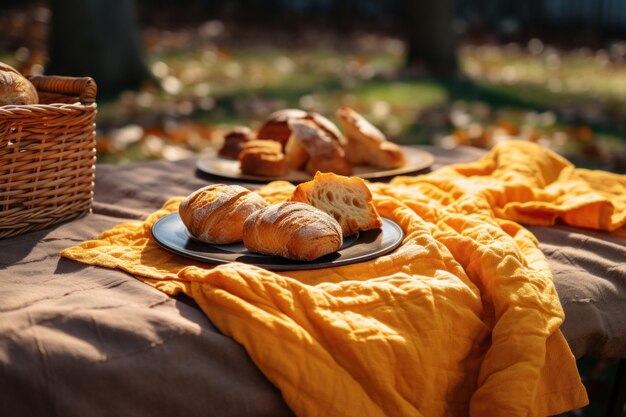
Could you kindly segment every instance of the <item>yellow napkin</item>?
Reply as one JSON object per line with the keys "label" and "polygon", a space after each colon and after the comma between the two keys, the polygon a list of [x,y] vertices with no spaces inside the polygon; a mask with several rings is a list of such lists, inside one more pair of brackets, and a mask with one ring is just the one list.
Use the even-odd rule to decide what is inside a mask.
{"label": "yellow napkin", "polygon": [[[626,223],[626,177],[603,172],[580,170],[553,153],[529,142],[507,142],[493,149],[478,162],[447,167],[425,176],[395,178],[390,184],[371,184],[378,212],[400,224],[407,235],[400,247],[390,254],[362,263],[320,270],[277,273],[237,262],[211,268],[161,250],[151,239],[150,226],[159,218],[176,210],[181,198],[172,199],[145,221],[118,225],[96,239],[62,251],[63,256],[89,264],[121,269],[171,295],[182,291],[194,299],[219,329],[243,345],[258,367],[279,389],[292,410],[299,416],[548,416],[583,406],[588,402],[573,357],[559,329],[564,317],[549,269],[533,235],[517,223],[551,225],[559,218],[570,225],[613,230]],[[276,181],[258,191],[272,203],[286,199],[294,186]]]}

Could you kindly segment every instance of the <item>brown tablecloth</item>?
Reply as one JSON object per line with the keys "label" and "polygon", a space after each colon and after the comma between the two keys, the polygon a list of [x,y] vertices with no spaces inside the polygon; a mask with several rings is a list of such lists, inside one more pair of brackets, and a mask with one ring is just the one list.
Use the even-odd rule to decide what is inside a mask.
{"label": "brown tablecloth", "polygon": [[[276,416],[291,415],[280,394],[255,367],[241,346],[218,332],[202,312],[188,298],[173,299],[119,271],[82,265],[59,257],[59,250],[89,239],[120,222],[143,218],[161,206],[169,197],[186,194],[210,182],[233,182],[195,171],[195,160],[147,162],[124,165],[101,165],[97,167],[95,200],[92,215],[44,230],[0,241],[0,415],[41,416],[127,416]],[[562,330],[575,356],[626,357],[626,234],[609,234],[558,226],[532,228],[548,258],[566,315]],[[436,165],[475,160],[483,151],[471,148],[449,150],[426,148],[436,155]]]}

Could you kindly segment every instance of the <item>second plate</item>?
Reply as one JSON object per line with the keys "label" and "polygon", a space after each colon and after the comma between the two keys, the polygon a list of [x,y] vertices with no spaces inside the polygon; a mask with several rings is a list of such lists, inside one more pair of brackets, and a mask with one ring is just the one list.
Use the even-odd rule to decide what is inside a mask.
{"label": "second plate", "polygon": [[[201,171],[213,175],[234,179],[243,180],[262,181],[266,182],[276,180],[284,180],[294,183],[298,183],[308,181],[312,179],[311,175],[304,171],[289,170],[283,177],[267,177],[243,174],[240,170],[238,161],[220,157],[215,150],[209,150],[202,153],[199,157],[196,166]],[[384,178],[399,175],[407,174],[423,170],[431,166],[434,161],[433,154],[415,147],[401,146],[407,159],[407,163],[402,167],[394,169],[386,170],[365,166],[355,166],[353,176],[357,176],[365,179],[371,179]]]}

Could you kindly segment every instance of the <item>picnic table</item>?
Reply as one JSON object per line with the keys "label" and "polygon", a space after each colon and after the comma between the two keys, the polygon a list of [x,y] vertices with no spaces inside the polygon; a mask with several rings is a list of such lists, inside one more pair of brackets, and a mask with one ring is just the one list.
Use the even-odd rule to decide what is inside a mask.
{"label": "picnic table", "polygon": [[[0,241],[0,415],[71,415],[110,416],[112,410],[121,415],[165,415],[276,416],[292,415],[279,392],[255,366],[242,346],[220,333],[193,300],[183,295],[171,297],[121,271],[80,264],[58,256],[61,250],[93,238],[119,223],[142,219],[161,207],[169,197],[185,195],[212,182],[229,183],[234,181],[205,174],[196,170],[196,158],[174,161],[156,161],[97,166],[95,197],[92,213],[73,221]],[[552,227],[530,227],[548,261],[565,315],[561,329],[575,357],[626,358],[626,234],[597,232],[559,225]],[[467,147],[447,149],[424,147],[436,156],[432,170],[447,164],[476,160],[484,151]],[[624,405],[624,368],[622,359],[618,375],[622,380],[613,394],[612,415],[617,417]],[[259,183],[245,183],[250,188],[259,187]]]}

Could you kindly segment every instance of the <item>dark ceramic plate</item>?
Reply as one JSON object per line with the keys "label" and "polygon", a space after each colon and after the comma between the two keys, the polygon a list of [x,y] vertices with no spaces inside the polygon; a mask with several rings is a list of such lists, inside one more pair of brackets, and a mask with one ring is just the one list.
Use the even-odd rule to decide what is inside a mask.
{"label": "dark ceramic plate", "polygon": [[271,256],[250,252],[240,243],[220,245],[202,242],[190,236],[178,213],[173,213],[158,220],[152,227],[152,235],[156,242],[165,249],[185,257],[204,262],[213,263],[241,262],[255,265],[272,270],[293,270],[326,268],[360,262],[378,257],[391,251],[398,247],[402,241],[404,234],[400,226],[391,220],[383,217],[383,228],[362,232],[356,235],[345,238],[343,246],[336,252],[324,256],[309,262],[296,261],[276,256]]}

